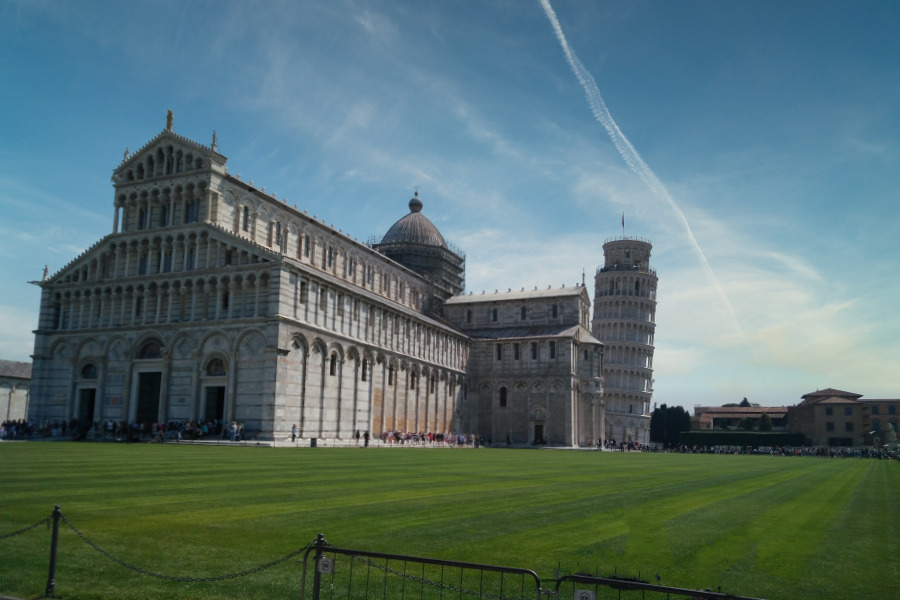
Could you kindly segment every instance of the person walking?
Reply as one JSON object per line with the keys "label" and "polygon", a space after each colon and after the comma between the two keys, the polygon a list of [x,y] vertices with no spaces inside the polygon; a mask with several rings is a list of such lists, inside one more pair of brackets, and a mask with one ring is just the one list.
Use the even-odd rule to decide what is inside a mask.
{"label": "person walking", "polygon": [[297,431],[297,425],[293,423],[291,431],[292,439],[292,443],[296,443]]}

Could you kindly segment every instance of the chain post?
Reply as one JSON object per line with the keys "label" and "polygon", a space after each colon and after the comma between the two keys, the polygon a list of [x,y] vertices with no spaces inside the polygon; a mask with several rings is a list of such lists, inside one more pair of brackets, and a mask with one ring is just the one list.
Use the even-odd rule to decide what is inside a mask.
{"label": "chain post", "polygon": [[51,549],[48,578],[47,584],[45,592],[45,597],[52,597],[55,589],[55,574],[58,543],[59,523],[61,514],[59,505],[56,505],[52,515],[53,523],[52,528]]}
{"label": "chain post", "polygon": [[314,559],[314,575],[313,596],[313,600],[320,600],[320,594],[321,576],[320,567],[322,559],[324,558],[323,549],[327,544],[324,538],[324,534],[319,533],[314,544],[316,548],[316,553]]}

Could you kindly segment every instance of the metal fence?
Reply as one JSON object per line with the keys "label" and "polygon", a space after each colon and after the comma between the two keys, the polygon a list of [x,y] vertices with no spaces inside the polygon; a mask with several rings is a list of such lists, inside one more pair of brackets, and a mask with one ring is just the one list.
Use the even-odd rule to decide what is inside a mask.
{"label": "metal fence", "polygon": [[540,600],[545,597],[554,600],[602,600],[607,599],[678,600],[759,600],[708,590],[694,590],[651,584],[640,580],[584,575],[566,575],[545,582],[546,587],[534,570],[355,550],[330,546],[321,535],[304,555],[301,600]]}
{"label": "metal fence", "polygon": [[[759,600],[710,590],[691,590],[652,584],[635,578],[602,577],[583,574],[564,575],[542,581],[534,571],[526,569],[340,548],[330,545],[320,533],[317,540],[276,559],[239,572],[213,577],[187,577],[162,574],[141,566],[131,564],[115,556],[93,541],[64,516],[57,505],[49,517],[16,531],[0,535],[0,542],[32,531],[43,524],[52,528],[49,568],[45,597],[52,597],[55,591],[58,538],[62,523],[88,546],[116,564],[144,576],[187,583],[212,582],[239,578],[271,569],[303,554],[300,593],[301,600],[621,600]],[[285,597],[295,597],[295,591],[286,591]]]}

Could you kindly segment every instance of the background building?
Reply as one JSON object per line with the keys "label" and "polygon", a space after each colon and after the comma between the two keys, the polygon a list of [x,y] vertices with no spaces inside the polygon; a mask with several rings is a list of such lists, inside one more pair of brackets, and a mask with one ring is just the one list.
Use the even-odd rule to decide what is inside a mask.
{"label": "background building", "polygon": [[739,428],[748,428],[754,430],[759,430],[763,415],[768,415],[770,431],[783,432],[788,430],[787,416],[789,407],[735,406],[712,407],[694,406],[694,416],[691,419],[691,429],[699,431],[726,430],[735,430]]}
{"label": "background building", "polygon": [[772,432],[783,432],[802,435],[806,445],[821,447],[882,447],[890,440],[892,428],[897,435],[900,410],[900,399],[864,399],[860,394],[829,388],[804,394],[799,404],[785,407],[735,406],[711,407],[695,406],[691,424],[691,431],[737,431],[746,430],[759,431],[760,420],[764,414],[769,416]]}
{"label": "background building", "polygon": [[32,365],[26,362],[0,360],[0,405],[2,412],[0,416],[0,422],[26,420],[30,396],[30,385]]}
{"label": "background building", "polygon": [[650,405],[653,389],[653,361],[656,305],[657,275],[650,267],[650,255],[652,247],[648,240],[624,237],[608,240],[603,246],[605,262],[603,267],[596,272],[592,330],[594,336],[606,346],[604,360],[605,438],[623,442],[649,443]]}

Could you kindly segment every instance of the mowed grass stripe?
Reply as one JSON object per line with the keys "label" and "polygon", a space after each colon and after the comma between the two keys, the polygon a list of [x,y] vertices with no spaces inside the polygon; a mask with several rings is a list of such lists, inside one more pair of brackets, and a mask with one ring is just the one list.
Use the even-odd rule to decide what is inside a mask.
{"label": "mowed grass stripe", "polygon": [[[720,508],[716,519],[706,519],[705,528],[698,523],[679,523],[673,535],[682,542],[682,549],[679,553],[694,571],[708,574],[724,589],[731,589],[736,583],[735,574],[740,571],[750,571],[757,574],[747,595],[770,596],[773,590],[766,584],[784,577],[797,577],[796,561],[804,556],[809,544],[821,549],[824,540],[820,527],[810,527],[810,519],[819,519],[819,523],[825,523],[830,518],[829,509],[822,509],[822,504],[843,499],[843,494],[836,491],[841,478],[852,476],[854,472],[843,469],[826,469],[828,463],[824,463],[789,482],[767,488],[741,498],[737,505]],[[772,572],[778,565],[793,565],[788,572]],[[852,488],[852,482],[845,482],[844,488]],[[690,577],[686,571],[682,577]]]}
{"label": "mowed grass stripe", "polygon": [[[802,569],[806,575],[800,583],[801,593],[808,597],[817,594],[821,597],[869,598],[900,598],[900,512],[897,485],[900,480],[900,470],[895,463],[884,461],[871,461],[864,469],[854,488],[847,493],[847,500],[826,526],[824,536],[827,542],[819,552],[810,553]],[[877,596],[872,593],[877,588]]]}

